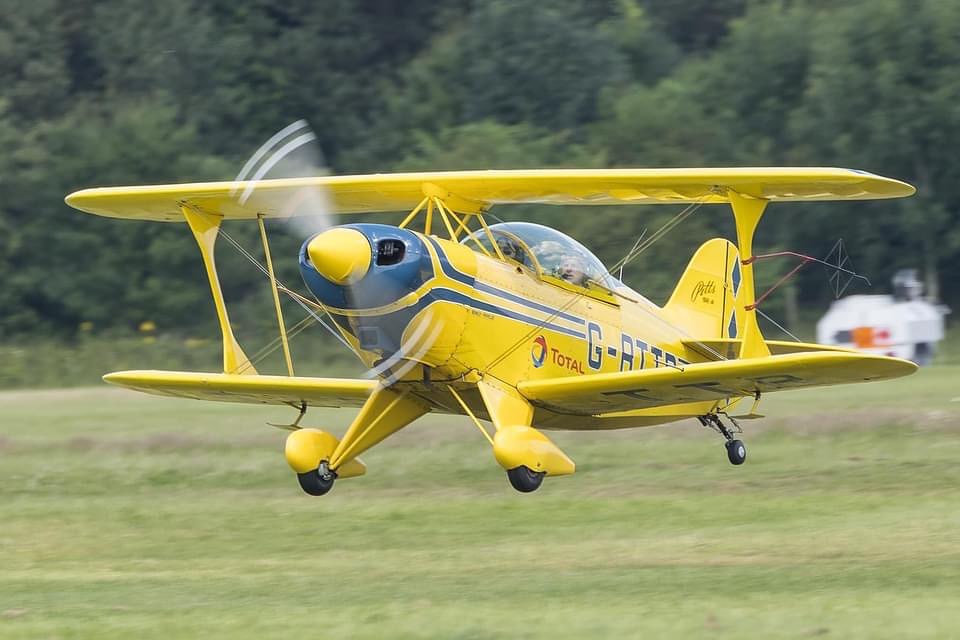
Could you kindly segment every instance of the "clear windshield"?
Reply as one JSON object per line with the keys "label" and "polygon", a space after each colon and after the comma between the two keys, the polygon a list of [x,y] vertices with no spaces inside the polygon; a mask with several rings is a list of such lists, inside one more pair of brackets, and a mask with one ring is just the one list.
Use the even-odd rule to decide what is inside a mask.
{"label": "clear windshield", "polygon": [[[489,226],[490,230],[505,257],[530,266],[531,253],[543,274],[559,278],[576,286],[587,286],[590,282],[615,290],[622,286],[616,279],[608,275],[606,269],[597,257],[575,240],[560,232],[545,226],[524,222],[507,222]],[[479,242],[492,251],[484,230],[480,230],[462,242],[467,243]]]}
{"label": "clear windshield", "polygon": [[[495,240],[500,253],[506,258],[519,263],[535,271],[537,267],[537,263],[523,241],[513,234],[502,229],[494,230],[498,225],[490,227],[491,235]],[[496,256],[497,252],[493,247],[487,234],[483,230],[479,230],[466,238],[461,242],[475,248],[478,243],[492,256]]]}

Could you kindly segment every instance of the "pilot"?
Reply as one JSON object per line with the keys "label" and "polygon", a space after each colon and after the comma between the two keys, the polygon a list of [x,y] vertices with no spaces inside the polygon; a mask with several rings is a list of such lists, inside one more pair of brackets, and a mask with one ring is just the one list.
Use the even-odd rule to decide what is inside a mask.
{"label": "pilot", "polygon": [[584,286],[588,283],[583,260],[578,256],[574,255],[565,255],[561,261],[558,270],[559,277],[573,285]]}

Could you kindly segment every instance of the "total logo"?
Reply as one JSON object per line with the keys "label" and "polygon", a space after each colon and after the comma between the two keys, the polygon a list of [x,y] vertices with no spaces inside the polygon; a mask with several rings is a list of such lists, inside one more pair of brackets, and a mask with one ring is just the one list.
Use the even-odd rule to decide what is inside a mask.
{"label": "total logo", "polygon": [[560,367],[576,373],[583,374],[583,363],[579,359],[563,354],[560,350],[555,348],[549,349],[545,338],[541,335],[536,338],[531,349],[531,357],[532,363],[535,368],[539,368],[543,366],[547,359],[548,349],[551,354],[551,360],[553,364]]}
{"label": "total logo", "polygon": [[545,362],[548,350],[545,338],[541,335],[536,338],[531,349],[531,355],[532,363],[535,368],[540,368]]}

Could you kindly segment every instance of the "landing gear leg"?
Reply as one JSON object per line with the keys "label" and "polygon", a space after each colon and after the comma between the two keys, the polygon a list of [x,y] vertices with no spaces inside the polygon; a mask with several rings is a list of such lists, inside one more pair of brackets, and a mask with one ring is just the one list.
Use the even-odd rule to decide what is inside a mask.
{"label": "landing gear leg", "polygon": [[729,462],[734,465],[742,465],[746,459],[746,449],[744,443],[740,440],[734,438],[734,433],[743,433],[739,425],[732,417],[726,416],[731,422],[732,429],[723,424],[719,416],[715,412],[698,418],[702,425],[713,429],[722,435],[725,440],[725,446]]}

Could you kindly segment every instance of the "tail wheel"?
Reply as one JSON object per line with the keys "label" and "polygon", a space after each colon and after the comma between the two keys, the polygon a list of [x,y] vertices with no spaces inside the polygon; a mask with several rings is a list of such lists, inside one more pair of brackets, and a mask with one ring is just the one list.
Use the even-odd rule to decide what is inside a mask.
{"label": "tail wheel", "polygon": [[533,492],[541,486],[545,472],[536,472],[525,466],[521,465],[507,471],[508,478],[513,488],[520,492],[526,493]]}
{"label": "tail wheel", "polygon": [[297,475],[299,483],[304,492],[312,496],[323,496],[332,489],[336,475],[330,472],[321,475],[319,468],[311,471]]}

